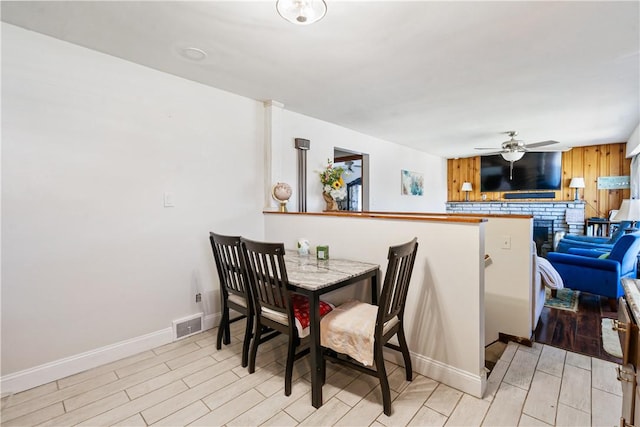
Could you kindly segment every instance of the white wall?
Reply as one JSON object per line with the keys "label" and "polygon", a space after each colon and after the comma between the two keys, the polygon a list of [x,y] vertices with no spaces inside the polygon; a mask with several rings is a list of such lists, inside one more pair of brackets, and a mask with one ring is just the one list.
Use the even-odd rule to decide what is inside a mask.
{"label": "white wall", "polygon": [[[294,248],[298,237],[308,238],[313,249],[319,244],[329,244],[331,258],[347,258],[380,264],[384,276],[389,246],[405,242],[414,237],[418,238],[419,246],[408,295],[405,314],[406,334],[414,371],[481,398],[486,385],[486,375],[484,369],[484,264],[482,260],[484,253],[484,223],[446,222],[351,217],[322,215],[295,215],[267,213],[265,217],[265,239],[272,241],[283,241],[286,248]],[[328,297],[331,302],[341,302]]]}
{"label": "white wall", "polygon": [[[2,23],[2,364],[3,386],[6,375],[159,331],[166,332],[173,319],[201,311],[208,315],[219,313],[216,278],[207,232],[239,233],[256,238],[263,237],[263,104]],[[176,207],[163,208],[163,192],[174,192]],[[203,304],[195,304],[195,291],[203,291]]]}
{"label": "white wall", "polygon": [[[485,252],[490,255],[492,262],[485,270],[485,320],[486,324],[485,333],[485,346],[499,339],[499,333],[529,339],[533,333],[532,314],[534,304],[532,286],[531,246],[532,242],[533,218],[504,217],[489,217],[485,229]],[[504,247],[505,238],[509,241],[509,248]]]}
{"label": "white wall", "polygon": [[[484,302],[481,308],[484,312],[484,346],[498,340],[500,333],[526,339],[531,338],[534,327],[532,315],[535,303],[535,293],[532,288],[532,262],[531,253],[533,218],[523,215],[505,216],[493,215],[484,218],[481,214],[453,214],[452,219],[471,218],[484,219],[484,251],[482,255],[489,255],[490,261],[484,264],[483,274],[484,280]],[[423,217],[440,218],[446,221],[445,215],[429,214],[407,214],[408,217],[425,218]],[[435,243],[436,250],[443,250],[439,239],[429,238],[427,244]],[[451,269],[454,273],[467,265],[461,264]],[[451,253],[444,255],[455,259],[457,254]],[[510,242],[507,248],[504,241]]]}
{"label": "white wall", "polygon": [[[264,237],[263,207],[275,204],[265,192],[264,175],[296,185],[296,154],[292,141],[298,136],[312,140],[308,160],[308,204],[310,212],[324,209],[317,172],[337,147],[371,154],[371,210],[443,211],[446,198],[446,160],[276,107],[274,115],[260,103],[3,23],[2,22],[2,351],[2,392],[25,389],[170,341],[172,320],[203,311],[206,325],[213,325],[219,316],[218,283],[207,237],[209,230],[258,238]],[[425,197],[400,196],[400,169],[425,173]],[[163,207],[164,192],[173,193],[176,207]],[[203,303],[195,304],[195,293],[203,292]],[[296,193],[288,205],[295,211]]]}
{"label": "white wall", "polygon": [[632,157],[640,153],[640,124],[634,130],[628,139],[626,146],[626,157]]}
{"label": "white wall", "polygon": [[[279,162],[274,159],[273,166],[282,170],[274,170],[274,175],[291,184],[294,193],[288,204],[288,210],[297,211],[297,202],[296,183],[297,171],[296,167],[297,151],[294,147],[294,138],[302,138],[311,140],[311,148],[307,153],[307,211],[312,212],[319,212],[325,209],[318,173],[326,164],[328,158],[333,159],[334,147],[370,154],[370,211],[407,211],[444,212],[447,193],[447,165],[445,159],[428,154],[390,142],[378,139],[323,121],[288,111],[286,105],[278,125],[282,126],[280,146],[277,152],[282,158]],[[402,169],[423,173],[425,180],[425,196],[413,196],[401,195],[400,177]]]}

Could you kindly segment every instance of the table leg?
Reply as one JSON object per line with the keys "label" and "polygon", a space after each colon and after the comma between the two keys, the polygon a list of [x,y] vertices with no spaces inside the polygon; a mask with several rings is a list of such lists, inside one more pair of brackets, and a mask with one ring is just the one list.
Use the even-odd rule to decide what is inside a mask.
{"label": "table leg", "polygon": [[311,369],[312,406],[318,408],[322,406],[322,364],[322,355],[320,343],[320,324],[319,301],[319,296],[315,293],[310,294],[310,347]]}
{"label": "table leg", "polygon": [[371,278],[371,293],[372,291],[371,300],[373,305],[377,305],[378,303],[378,277],[379,269]]}

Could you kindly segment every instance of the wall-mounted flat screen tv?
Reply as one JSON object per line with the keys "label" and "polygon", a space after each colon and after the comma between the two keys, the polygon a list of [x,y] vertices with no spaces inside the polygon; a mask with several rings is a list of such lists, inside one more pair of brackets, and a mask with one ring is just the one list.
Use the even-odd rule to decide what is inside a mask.
{"label": "wall-mounted flat screen tv", "polygon": [[513,170],[510,177],[510,163],[499,155],[481,156],[481,192],[513,191],[530,190],[561,190],[562,167],[561,162],[562,152],[526,152],[521,159],[513,163]]}

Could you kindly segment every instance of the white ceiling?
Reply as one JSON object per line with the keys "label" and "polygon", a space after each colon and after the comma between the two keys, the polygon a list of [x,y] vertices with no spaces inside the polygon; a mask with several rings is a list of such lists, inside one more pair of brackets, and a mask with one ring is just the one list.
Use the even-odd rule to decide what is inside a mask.
{"label": "white ceiling", "polygon": [[[626,141],[640,121],[640,2],[558,2],[544,1],[522,2],[343,1],[329,0],[326,18],[313,25],[298,27],[277,16],[274,1],[77,2],[1,2],[3,21],[257,100],[277,100],[287,109],[347,127],[363,133],[448,158],[478,154],[474,147],[497,147],[509,138],[499,133],[515,129],[526,143],[555,139],[563,148]],[[195,63],[178,54],[183,47],[197,47],[208,53],[207,59]]]}

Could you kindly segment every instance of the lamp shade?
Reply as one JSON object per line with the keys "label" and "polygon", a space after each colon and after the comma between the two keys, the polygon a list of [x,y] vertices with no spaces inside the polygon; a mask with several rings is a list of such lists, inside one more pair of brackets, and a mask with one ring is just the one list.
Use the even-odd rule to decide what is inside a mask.
{"label": "lamp shade", "polygon": [[524,156],[525,152],[523,151],[505,151],[507,152],[502,152],[500,153],[504,160],[511,162],[514,162],[519,160]]}
{"label": "lamp shade", "polygon": [[327,6],[324,0],[278,0],[276,3],[277,12],[286,20],[297,25],[308,25],[318,21],[324,17],[327,10]]}
{"label": "lamp shade", "polygon": [[640,199],[624,199],[617,214],[611,219],[614,221],[640,221]]}
{"label": "lamp shade", "polygon": [[584,179],[583,177],[575,177],[571,179],[569,186],[571,188],[585,188],[585,184]]}
{"label": "lamp shade", "polygon": [[473,191],[473,188],[471,183],[469,182],[465,182],[462,184],[461,191]]}

